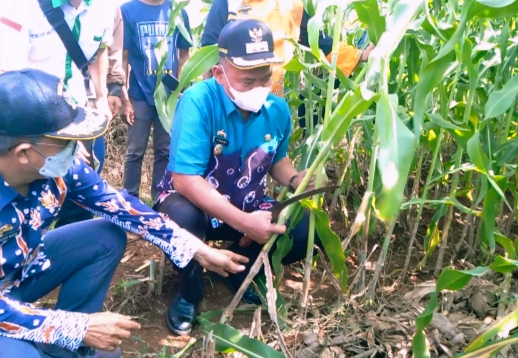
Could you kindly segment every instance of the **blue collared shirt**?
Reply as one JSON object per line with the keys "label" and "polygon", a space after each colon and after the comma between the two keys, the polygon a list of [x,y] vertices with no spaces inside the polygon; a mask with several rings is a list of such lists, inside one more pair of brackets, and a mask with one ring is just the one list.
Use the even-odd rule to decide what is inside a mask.
{"label": "blue collared shirt", "polygon": [[[159,202],[175,189],[172,182],[172,173],[201,176],[205,179],[234,205],[244,211],[248,212],[260,209],[264,199],[264,190],[266,186],[266,175],[274,164],[287,155],[291,126],[291,119],[288,103],[282,98],[269,93],[266,101],[258,113],[251,113],[246,122],[235,105],[226,93],[224,88],[213,78],[196,84],[187,90],[180,99],[176,110],[171,133],[170,160],[167,171],[159,187],[163,194],[159,196]],[[222,223],[215,218],[211,218],[213,228],[218,226]]]}
{"label": "blue collared shirt", "polygon": [[36,308],[29,304],[14,300],[9,294],[10,288],[48,269],[52,264],[45,254],[44,236],[47,230],[59,212],[61,206],[67,196],[80,206],[89,211],[114,223],[127,231],[137,234],[162,249],[173,262],[180,267],[185,267],[203,243],[181,229],[165,215],[157,213],[124,191],[118,191],[109,186],[98,174],[81,160],[76,159],[66,177],[35,181],[30,186],[27,197],[21,196],[0,177],[0,335],[29,341],[50,343],[72,350],[77,349],[84,338],[88,324],[88,314]]}

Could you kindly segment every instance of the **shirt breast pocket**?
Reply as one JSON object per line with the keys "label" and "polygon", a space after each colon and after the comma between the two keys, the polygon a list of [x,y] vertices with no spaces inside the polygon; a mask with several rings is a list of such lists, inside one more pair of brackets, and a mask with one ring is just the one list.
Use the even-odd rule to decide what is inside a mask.
{"label": "shirt breast pocket", "polygon": [[80,46],[84,53],[86,58],[90,60],[94,58],[98,50],[101,46],[101,44],[105,41],[107,28],[102,28],[98,27],[95,29],[89,29],[81,34],[80,42]]}

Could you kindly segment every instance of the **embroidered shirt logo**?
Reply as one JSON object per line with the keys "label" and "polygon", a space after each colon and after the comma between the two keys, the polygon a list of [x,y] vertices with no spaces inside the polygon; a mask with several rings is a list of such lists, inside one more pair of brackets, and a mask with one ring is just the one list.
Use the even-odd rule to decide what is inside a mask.
{"label": "embroidered shirt logo", "polygon": [[249,30],[249,34],[251,38],[252,42],[257,43],[262,41],[262,39],[263,33],[261,28],[257,28]]}

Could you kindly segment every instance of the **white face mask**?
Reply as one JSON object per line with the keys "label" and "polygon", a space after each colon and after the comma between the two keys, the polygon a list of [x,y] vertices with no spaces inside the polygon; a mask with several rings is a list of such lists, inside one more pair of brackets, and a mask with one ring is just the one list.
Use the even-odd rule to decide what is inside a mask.
{"label": "white face mask", "polygon": [[256,113],[260,110],[266,101],[269,93],[270,93],[270,87],[257,87],[252,89],[248,91],[242,92],[235,89],[231,85],[225,72],[221,66],[221,68],[223,73],[229,86],[229,89],[233,97],[232,101],[240,108],[244,110],[249,111]]}
{"label": "white face mask", "polygon": [[37,152],[45,158],[45,162],[43,166],[39,169],[39,173],[43,176],[49,178],[54,178],[61,177],[65,176],[72,165],[75,158],[77,152],[79,148],[76,141],[70,141],[70,143],[60,152],[53,156],[49,156],[47,157],[42,153],[35,147],[33,147]]}

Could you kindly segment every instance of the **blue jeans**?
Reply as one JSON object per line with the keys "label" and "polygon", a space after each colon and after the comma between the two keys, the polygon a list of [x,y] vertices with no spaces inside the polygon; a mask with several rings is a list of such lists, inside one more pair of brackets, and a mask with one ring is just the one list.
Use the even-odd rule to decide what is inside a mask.
{"label": "blue jeans", "polygon": [[[70,224],[93,219],[94,215],[88,211],[83,209],[67,198],[66,198],[63,204],[54,227],[57,228]],[[101,173],[103,167],[105,156],[105,140],[103,136],[92,141],[88,141],[84,142],[85,146],[89,152],[90,152],[94,155],[90,159],[91,167],[97,167],[97,172]]]}
{"label": "blue jeans", "polygon": [[128,145],[126,155],[124,167],[123,187],[132,195],[138,198],[140,189],[143,159],[148,145],[151,128],[153,128],[153,142],[154,160],[152,177],[151,194],[153,199],[157,197],[158,191],[157,187],[161,180],[164,174],[169,161],[169,154],[170,136],[161,123],[155,107],[150,105],[144,101],[131,98],[134,111],[134,121],[133,125],[128,127],[127,142]]}
{"label": "blue jeans", "polygon": [[[126,248],[126,234],[123,230],[106,220],[100,219],[77,223],[48,232],[45,239],[45,251],[51,262],[51,267],[42,273],[22,282],[20,286],[11,290],[11,297],[23,302],[34,302],[43,297],[61,285],[55,309],[85,313],[93,313],[101,311],[114,273]],[[65,358],[72,356],[71,352],[56,346],[37,346],[30,342],[8,338],[0,337],[0,358],[20,358],[61,357]]]}

